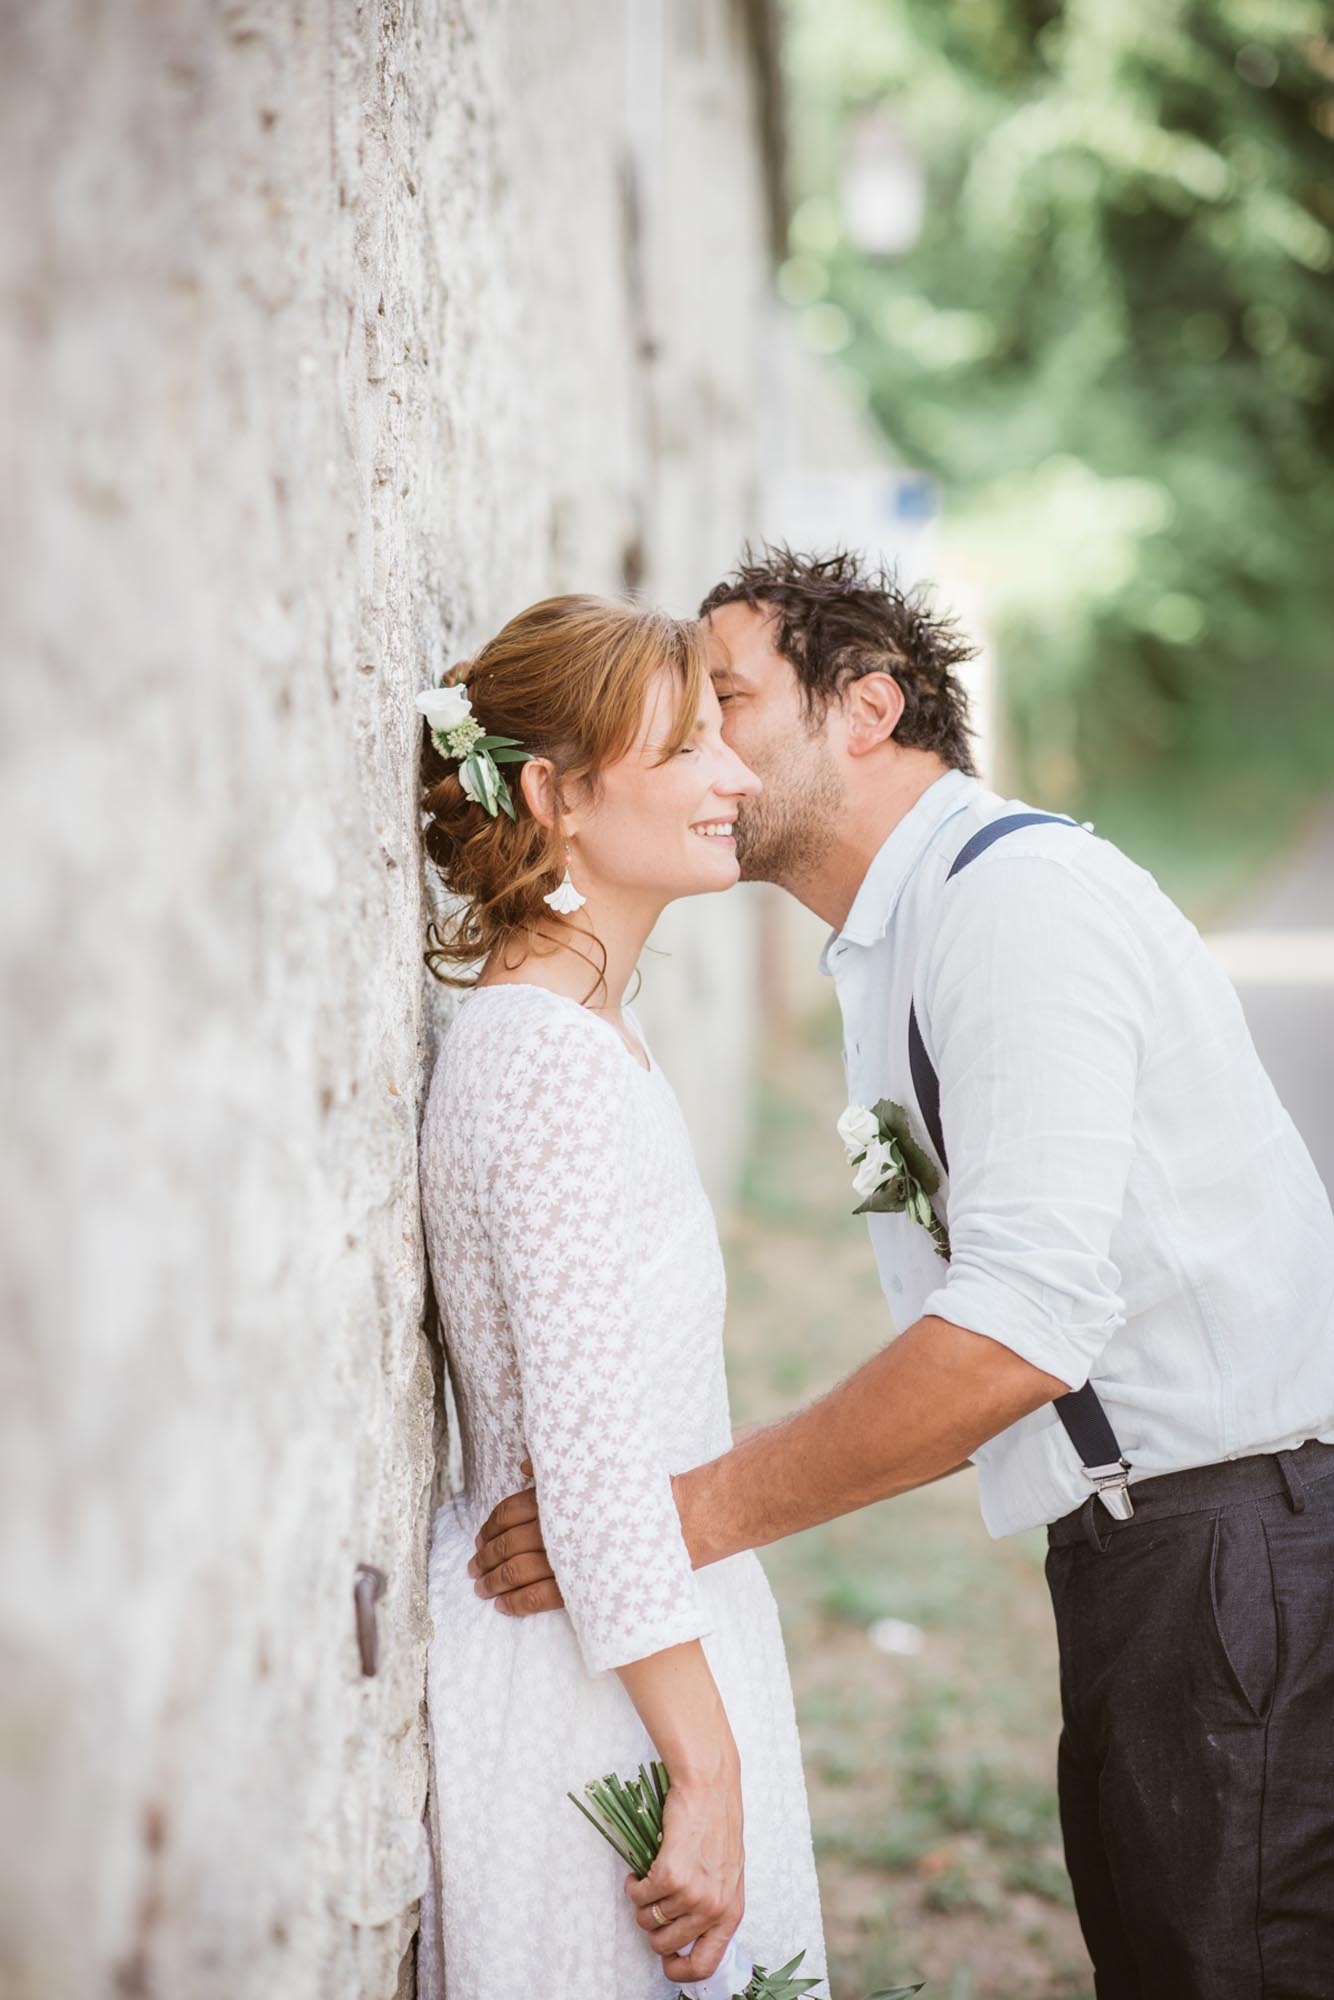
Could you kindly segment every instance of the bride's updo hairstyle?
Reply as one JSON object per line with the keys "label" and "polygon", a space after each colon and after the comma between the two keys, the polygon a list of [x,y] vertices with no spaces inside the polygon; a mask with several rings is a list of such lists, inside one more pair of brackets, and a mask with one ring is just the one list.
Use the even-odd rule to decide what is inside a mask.
{"label": "bride's updo hairstyle", "polygon": [[[591,595],[565,595],[538,602],[511,619],[477,654],[446,677],[467,687],[474,719],[491,735],[513,738],[535,757],[550,759],[567,801],[581,785],[596,788],[600,771],[626,754],[634,744],[658,675],[665,667],[680,689],[675,718],[661,761],[681,751],[693,732],[707,673],[699,628],[652,609]],[[520,764],[503,765],[517,819],[500,810],[493,818],[461,788],[458,762],[443,757],[423,722],[422,774],[426,848],[458,905],[428,927],[427,964],[447,985],[471,984],[455,972],[497,951],[503,963],[570,936],[543,903],[565,874],[566,846],[559,811],[549,829],[531,814],[522,793]]]}

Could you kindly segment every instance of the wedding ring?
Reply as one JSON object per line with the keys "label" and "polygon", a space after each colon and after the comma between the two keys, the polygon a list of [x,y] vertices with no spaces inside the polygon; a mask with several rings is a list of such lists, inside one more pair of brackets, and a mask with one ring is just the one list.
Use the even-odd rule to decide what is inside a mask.
{"label": "wedding ring", "polygon": [[658,1927],[662,1927],[667,1924],[670,1920],[665,1917],[661,1911],[659,1904],[655,1901],[650,1907],[650,1912],[653,1916]]}

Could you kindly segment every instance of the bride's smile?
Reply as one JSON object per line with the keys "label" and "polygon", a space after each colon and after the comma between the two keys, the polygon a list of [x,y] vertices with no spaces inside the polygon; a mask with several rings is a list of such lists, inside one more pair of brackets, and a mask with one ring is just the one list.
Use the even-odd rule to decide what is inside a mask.
{"label": "bride's smile", "polygon": [[722,709],[707,679],[700,688],[694,724],[680,741],[688,718],[680,712],[691,696],[666,669],[658,677],[634,745],[626,755],[602,771],[595,795],[585,804],[576,800],[568,816],[575,877],[595,918],[631,901],[663,905],[676,898],[727,889],[740,879],[735,826],[743,801],[760,793],[761,781],[722,737]]}

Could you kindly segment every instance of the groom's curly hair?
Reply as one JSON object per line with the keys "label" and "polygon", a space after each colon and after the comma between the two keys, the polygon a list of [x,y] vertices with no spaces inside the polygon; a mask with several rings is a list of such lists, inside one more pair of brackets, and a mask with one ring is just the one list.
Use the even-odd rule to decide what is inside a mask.
{"label": "groom's curly hair", "polygon": [[976,776],[968,720],[968,696],[955,670],[977,654],[950,616],[933,612],[920,589],[903,590],[892,568],[843,549],[824,556],[796,553],[784,544],[762,544],[758,550],[747,547],[737,569],[708,592],[699,610],[702,619],[728,603],[741,602],[774,618],[774,643],[793,668],[801,688],[808,721],[818,722],[849,682],[873,671],[890,673],[902,689],[906,706],[893,736],[900,745],[932,750],[948,765]]}

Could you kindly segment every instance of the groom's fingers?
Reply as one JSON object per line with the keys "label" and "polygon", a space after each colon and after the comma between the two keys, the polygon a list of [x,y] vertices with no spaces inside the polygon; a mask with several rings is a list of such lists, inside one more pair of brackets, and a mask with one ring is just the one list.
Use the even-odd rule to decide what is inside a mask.
{"label": "groom's fingers", "polygon": [[545,1553],[540,1521],[534,1520],[502,1532],[481,1546],[468,1563],[468,1574],[477,1577],[494,1570],[517,1555],[539,1552]]}
{"label": "groom's fingers", "polygon": [[[564,1599],[553,1573],[544,1546],[535,1492],[528,1489],[508,1496],[493,1510],[476,1537],[476,1553],[468,1565],[468,1573],[475,1578],[474,1589],[477,1596],[494,1599],[497,1609],[509,1615],[526,1616],[538,1612],[563,1608]],[[524,1460],[523,1471],[531,1476],[531,1461]]]}
{"label": "groom's fingers", "polygon": [[544,1550],[532,1553],[513,1556],[476,1579],[474,1589],[477,1596],[497,1598],[555,1578]]}
{"label": "groom's fingers", "polygon": [[499,1503],[483,1524],[476,1538],[476,1546],[480,1552],[484,1544],[506,1530],[539,1519],[536,1491],[530,1488],[509,1495]]}
{"label": "groom's fingers", "polygon": [[504,1616],[525,1617],[539,1613],[562,1609],[564,1605],[563,1594],[553,1577],[517,1588],[494,1599],[494,1608]]}

